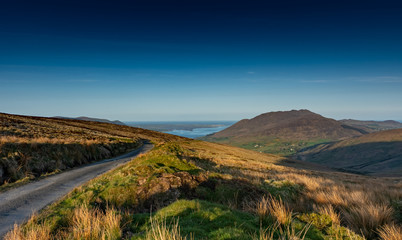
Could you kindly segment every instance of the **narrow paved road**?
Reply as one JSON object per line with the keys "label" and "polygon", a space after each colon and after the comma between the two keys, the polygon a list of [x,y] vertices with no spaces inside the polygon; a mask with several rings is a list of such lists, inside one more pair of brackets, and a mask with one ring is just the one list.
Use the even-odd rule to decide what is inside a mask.
{"label": "narrow paved road", "polygon": [[0,193],[0,239],[9,230],[13,227],[14,223],[20,223],[30,218],[29,217],[34,213],[65,195],[73,189],[78,186],[101,174],[125,163],[132,159],[141,153],[144,153],[152,149],[153,145],[149,143],[145,143],[142,147],[130,153],[114,158],[101,161],[68,171],[34,182]]}

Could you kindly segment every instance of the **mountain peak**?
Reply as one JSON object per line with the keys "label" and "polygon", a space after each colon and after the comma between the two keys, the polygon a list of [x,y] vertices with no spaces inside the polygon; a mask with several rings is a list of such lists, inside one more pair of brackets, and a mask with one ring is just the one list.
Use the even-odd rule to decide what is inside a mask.
{"label": "mountain peak", "polygon": [[232,138],[255,137],[272,137],[286,139],[296,139],[300,140],[307,139],[332,139],[334,140],[361,135],[362,134],[354,129],[345,127],[339,122],[333,119],[327,118],[306,109],[300,109],[302,110],[281,111],[264,113],[248,120],[243,120],[238,122],[232,126],[220,132],[214,134],[209,137],[215,138],[234,137]]}

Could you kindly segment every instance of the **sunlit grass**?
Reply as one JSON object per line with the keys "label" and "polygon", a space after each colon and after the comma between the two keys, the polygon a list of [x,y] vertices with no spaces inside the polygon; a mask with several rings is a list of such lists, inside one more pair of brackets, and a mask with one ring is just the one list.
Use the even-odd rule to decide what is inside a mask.
{"label": "sunlit grass", "polygon": [[[144,239],[148,236],[164,236],[179,239],[298,239],[363,239],[362,234],[371,239],[397,233],[400,225],[397,213],[398,204],[402,199],[401,184],[399,179],[373,179],[369,177],[340,173],[298,169],[282,165],[284,158],[202,141],[183,140],[165,143],[156,147],[150,152],[119,168],[93,180],[84,186],[76,189],[65,198],[49,207],[39,215],[37,224],[42,224],[45,220],[52,231],[51,236],[57,239],[65,229],[72,229],[76,221],[73,217],[77,210],[77,206],[97,206],[88,210],[96,212],[88,218],[95,219],[106,211],[113,209],[120,217],[120,230],[122,238]],[[26,231],[26,226],[21,226],[22,232]]]}

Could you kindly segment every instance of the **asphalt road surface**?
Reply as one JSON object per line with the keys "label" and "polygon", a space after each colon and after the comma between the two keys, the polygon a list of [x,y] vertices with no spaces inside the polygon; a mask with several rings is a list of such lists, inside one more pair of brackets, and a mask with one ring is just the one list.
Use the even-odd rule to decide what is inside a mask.
{"label": "asphalt road surface", "polygon": [[140,153],[144,153],[152,149],[153,145],[145,142],[143,146],[136,150],[118,157],[97,162],[64,172],[9,190],[0,194],[0,238],[13,227],[14,223],[21,224],[24,220],[28,220],[31,215],[70,192],[74,188],[83,184],[95,177],[127,162],[139,155]]}

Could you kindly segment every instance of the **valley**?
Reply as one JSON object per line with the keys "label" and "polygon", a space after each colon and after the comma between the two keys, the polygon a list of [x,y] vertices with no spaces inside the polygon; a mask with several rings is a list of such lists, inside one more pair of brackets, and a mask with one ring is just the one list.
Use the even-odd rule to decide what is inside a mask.
{"label": "valley", "polygon": [[324,117],[306,110],[291,110],[293,111],[265,113],[249,120],[243,120],[222,131],[200,138],[203,140],[221,143],[265,153],[270,153],[319,164],[345,171],[361,174],[367,174],[377,176],[402,176],[401,145],[402,139],[401,130],[402,124],[395,121],[372,121],[342,120],[338,121]]}
{"label": "valley", "polygon": [[320,144],[306,149],[296,154],[296,158],[313,162],[340,169],[346,171],[378,176],[402,176],[402,129],[391,130],[381,131],[361,136],[332,143]]}

